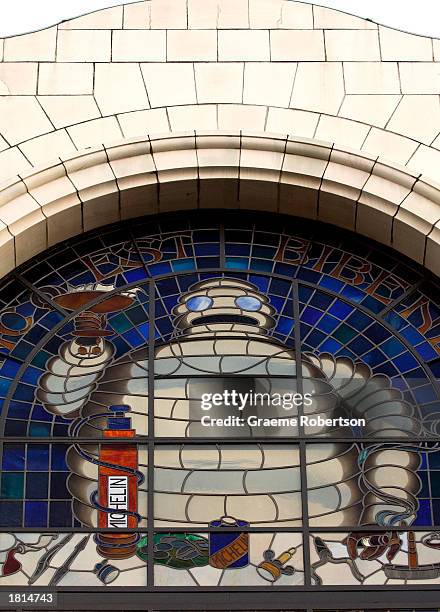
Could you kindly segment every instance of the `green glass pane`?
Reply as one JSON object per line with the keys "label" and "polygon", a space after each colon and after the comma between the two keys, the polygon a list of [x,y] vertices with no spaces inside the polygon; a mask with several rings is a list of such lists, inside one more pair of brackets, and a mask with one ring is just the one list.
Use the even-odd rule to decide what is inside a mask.
{"label": "green glass pane", "polygon": [[351,339],[357,335],[357,332],[352,328],[344,324],[334,333],[334,337],[338,339],[340,341],[344,343],[348,343]]}
{"label": "green glass pane", "polygon": [[1,497],[4,499],[23,499],[24,481],[24,473],[3,473],[2,477],[1,492]]}
{"label": "green glass pane", "polygon": [[31,423],[29,427],[29,432],[30,436],[39,437],[41,437],[50,436],[51,432],[51,424],[49,423]]}
{"label": "green glass pane", "polygon": [[129,320],[125,317],[125,315],[121,313],[121,314],[114,316],[110,319],[110,323],[114,330],[120,333],[122,333],[130,329],[131,329],[132,325]]}

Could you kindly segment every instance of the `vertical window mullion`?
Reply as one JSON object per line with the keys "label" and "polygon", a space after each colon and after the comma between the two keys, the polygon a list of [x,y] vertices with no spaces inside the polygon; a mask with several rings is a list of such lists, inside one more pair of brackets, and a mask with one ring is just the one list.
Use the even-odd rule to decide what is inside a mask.
{"label": "vertical window mullion", "polygon": [[[310,546],[309,527],[308,504],[307,467],[306,446],[304,434],[304,428],[299,422],[298,429],[298,434],[300,438],[299,445],[299,451],[301,482],[301,496],[303,539],[304,582],[305,586],[311,586],[310,555]],[[298,283],[295,279],[293,283],[294,330],[295,351],[297,386],[297,392],[303,395],[302,361],[301,355],[300,318],[299,293]],[[300,418],[303,413],[303,405],[298,406],[298,417]]]}
{"label": "vertical window mullion", "polygon": [[147,587],[150,588],[154,586],[154,449],[154,367],[155,345],[155,285],[154,280],[149,280],[149,323],[148,327],[149,331],[148,354],[148,459],[147,472],[148,476],[147,499],[147,524],[148,542],[147,546],[148,550],[147,571]]}

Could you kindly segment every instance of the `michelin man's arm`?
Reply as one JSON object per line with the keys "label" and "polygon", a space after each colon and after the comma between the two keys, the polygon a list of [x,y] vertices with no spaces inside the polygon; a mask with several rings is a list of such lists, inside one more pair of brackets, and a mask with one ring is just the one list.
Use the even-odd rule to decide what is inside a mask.
{"label": "michelin man's arm", "polygon": [[366,443],[358,459],[360,483],[364,493],[364,512],[362,518],[362,524],[375,524],[394,525],[404,521],[411,522],[414,518],[417,507],[416,495],[420,485],[415,473],[419,464],[419,457],[416,446],[404,442],[388,443],[381,442],[381,438],[409,438],[420,434],[421,426],[414,413],[413,407],[405,401],[401,392],[393,387],[390,379],[383,375],[374,375],[368,365],[342,357],[337,358],[328,353],[317,356],[307,355],[324,373],[338,395],[347,416],[365,419],[366,424],[362,432],[363,437],[371,439],[371,445]]}
{"label": "michelin man's arm", "polygon": [[97,343],[84,354],[84,348],[76,339],[64,343],[59,350],[59,356],[51,358],[47,365],[47,372],[41,377],[37,393],[37,398],[48,412],[68,418],[76,418],[80,413],[82,407],[87,401],[114,354],[114,348],[112,344],[104,339],[99,339]]}

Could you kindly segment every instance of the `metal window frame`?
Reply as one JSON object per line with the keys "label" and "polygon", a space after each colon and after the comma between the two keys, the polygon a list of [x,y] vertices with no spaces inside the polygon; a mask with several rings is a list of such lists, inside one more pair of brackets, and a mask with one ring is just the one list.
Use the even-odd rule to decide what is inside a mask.
{"label": "metal window frame", "polygon": [[[269,442],[275,444],[298,444],[300,453],[301,495],[303,526],[295,528],[248,528],[249,533],[276,532],[303,533],[304,586],[278,587],[243,586],[239,587],[159,587],[154,585],[154,563],[147,564],[147,587],[57,587],[58,599],[57,609],[104,609],[147,610],[151,612],[162,610],[176,610],[176,600],[180,610],[202,609],[207,610],[289,610],[293,606],[302,610],[327,609],[330,600],[332,608],[347,609],[359,608],[380,609],[405,606],[405,608],[436,607],[440,600],[440,585],[352,586],[312,585],[310,569],[310,533],[345,533],[351,529],[358,531],[384,531],[378,527],[310,528],[308,516],[306,445],[338,442],[349,443],[373,442],[372,438],[307,438],[301,427],[297,437],[232,438],[222,440],[222,444],[248,444]],[[167,278],[204,273],[256,275],[280,279],[291,283],[293,294],[293,320],[300,321],[299,286],[306,286],[353,305],[348,298],[318,285],[279,274],[249,270],[235,270],[225,267],[225,227],[220,225],[220,255],[221,267],[172,273],[131,283],[116,289],[106,295],[139,286],[148,287],[149,303],[148,322],[149,326],[148,435],[135,437],[132,442],[148,448],[147,480],[148,484],[147,508],[149,520],[147,529],[137,530],[148,534],[148,557],[153,558],[153,533],[170,532],[207,532],[211,529],[154,528],[154,513],[154,451],[156,446],[176,444],[207,445],[207,439],[197,438],[154,437],[154,356],[157,343],[155,339],[155,311],[156,283]],[[15,392],[17,382],[26,367],[50,337],[80,312],[67,313],[17,271],[11,275],[65,317],[36,345],[22,364],[8,395],[6,405]],[[430,370],[407,341],[381,317],[415,292],[423,281],[419,280],[379,313],[373,313],[358,303],[354,306],[392,332],[415,357],[440,396],[440,385]],[[71,443],[78,439],[70,437],[8,437],[0,436],[0,450],[4,443],[50,444]],[[298,325],[294,330],[294,351],[298,363],[301,355],[301,341]],[[97,532],[103,529],[75,528],[55,528],[59,532]],[[15,532],[55,531],[49,528],[10,528]],[[131,241],[148,275],[147,266],[141,256],[136,238],[131,232]],[[411,442],[409,438],[383,437],[380,442]],[[411,527],[414,532],[433,530],[437,527]],[[0,421],[0,432],[4,431],[5,408]],[[297,378],[299,393],[302,388],[301,368]],[[33,587],[32,591],[48,591],[45,587]],[[89,442],[103,442],[100,438],[88,438]],[[27,591],[25,587],[16,587],[16,591]],[[11,590],[10,587],[0,587],[0,591]],[[130,591],[130,600],[127,604],[127,591]],[[118,442],[106,439],[106,444]],[[422,441],[419,436],[412,441]],[[99,297],[91,304],[100,302]],[[297,268],[297,275],[303,262]]]}

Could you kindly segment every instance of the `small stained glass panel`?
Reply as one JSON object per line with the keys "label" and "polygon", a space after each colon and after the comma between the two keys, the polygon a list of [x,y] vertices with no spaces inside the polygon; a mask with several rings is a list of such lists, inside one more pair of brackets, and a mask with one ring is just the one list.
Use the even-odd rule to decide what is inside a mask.
{"label": "small stained glass panel", "polygon": [[114,434],[124,434],[117,440],[95,444],[85,442],[48,444],[8,442],[3,444],[2,455],[2,471],[0,475],[0,528],[4,529],[17,527],[30,529],[43,528],[112,528],[116,529],[146,527],[147,509],[147,451],[145,446],[133,444],[127,434],[124,421],[127,417],[121,413],[115,413],[106,418],[111,421],[106,431]]}
{"label": "small stained glass panel", "polygon": [[206,533],[161,533],[155,535],[154,550],[154,576],[156,586],[201,587],[205,586],[216,587],[243,587],[250,586],[272,588],[290,586],[300,586],[304,584],[302,534],[290,533],[267,533],[231,532],[221,528],[217,531]]}
{"label": "small stained glass panel", "polygon": [[141,533],[132,535],[134,541],[133,553],[130,557],[115,559],[105,559],[98,553],[94,533],[72,533],[2,532],[0,536],[0,587],[47,587],[51,590],[57,587],[143,587],[147,586],[147,562],[143,555],[141,542],[145,536]]}
{"label": "small stained glass panel", "polygon": [[372,531],[364,530],[341,533],[314,533],[311,537],[311,567],[312,581],[316,586],[333,585],[371,586],[385,585],[389,586],[408,585],[440,585],[440,546],[439,533],[430,531],[425,532],[401,530]]}
{"label": "small stained glass panel", "polygon": [[309,522],[312,528],[329,527],[364,527],[369,525],[393,527],[408,525],[423,527],[438,525],[440,520],[440,448],[438,444],[421,442],[401,443],[386,442],[382,444],[355,444],[351,443],[325,444],[308,444],[306,448]]}
{"label": "small stained glass panel", "polygon": [[[89,428],[82,427],[83,435],[100,435],[96,424],[97,414],[107,411],[108,406],[114,404],[125,404],[129,406],[137,433],[146,435],[148,427],[148,287],[140,287],[120,292],[96,285],[86,290],[82,287],[61,294],[59,303],[67,312],[66,320],[51,335],[47,331],[27,368],[7,359],[3,367],[16,377],[8,382],[9,404],[6,415],[5,434],[9,436],[52,437],[65,437],[71,434],[81,418],[87,419]],[[123,368],[136,381],[135,390],[128,389],[128,380],[119,382]],[[93,306],[88,303],[89,298],[94,300]],[[95,406],[101,406],[99,413]],[[98,379],[102,383],[98,389]]]}
{"label": "small stained glass panel", "polygon": [[226,518],[251,526],[301,526],[301,485],[298,447],[293,445],[278,446],[273,444],[193,446],[187,444],[179,446],[166,445],[155,448],[155,526],[160,527],[209,527],[211,523]]}

